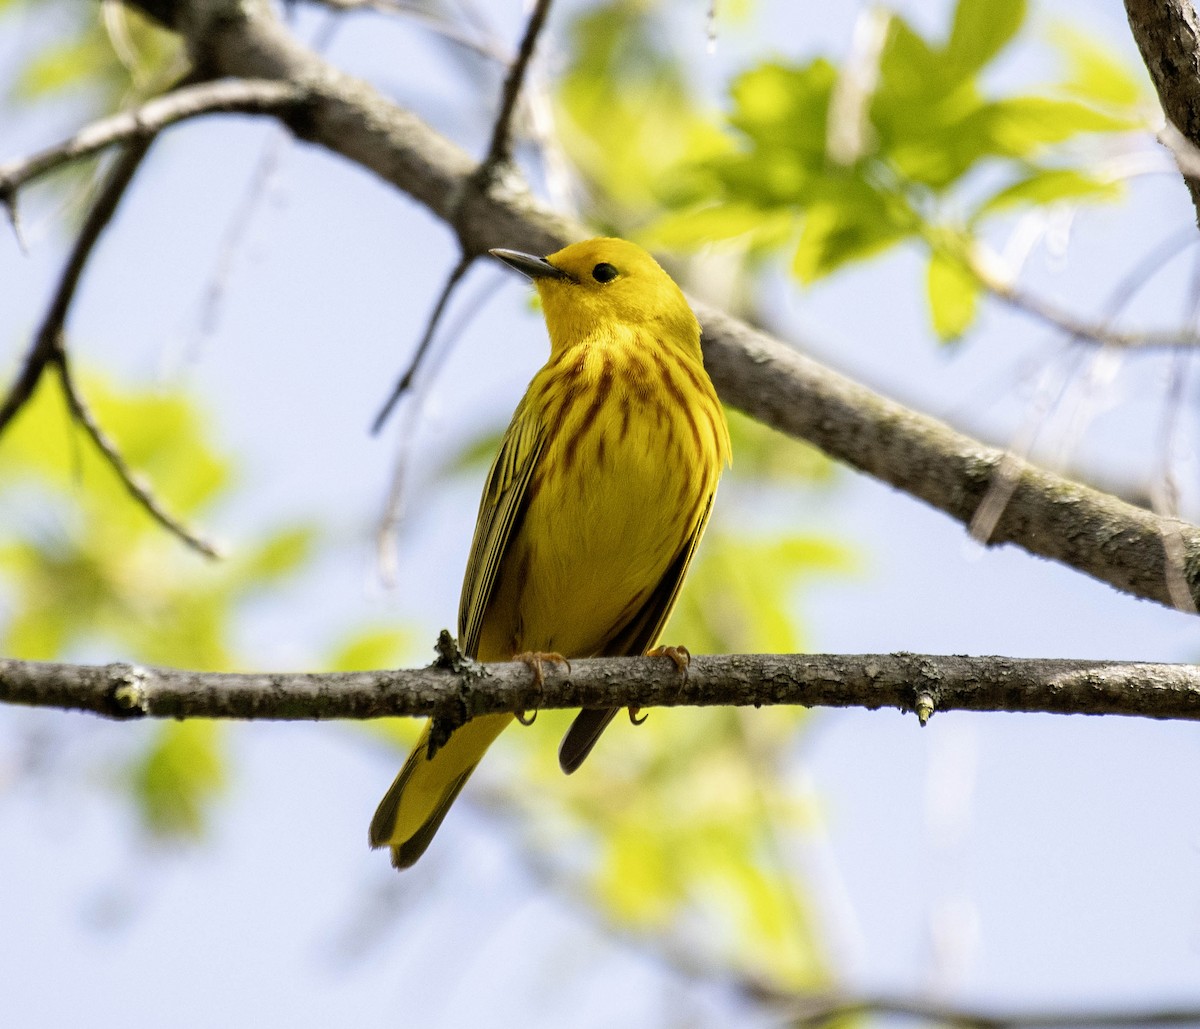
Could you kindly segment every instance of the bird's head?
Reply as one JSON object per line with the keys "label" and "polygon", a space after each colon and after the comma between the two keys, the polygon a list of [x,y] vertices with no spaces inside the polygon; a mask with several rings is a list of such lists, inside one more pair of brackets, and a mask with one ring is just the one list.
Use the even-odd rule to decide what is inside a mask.
{"label": "bird's head", "polygon": [[638,245],[617,238],[597,238],[570,245],[544,258],[510,250],[494,249],[490,253],[533,280],[541,300],[552,346],[556,350],[597,334],[609,326],[645,329],[665,344],[678,345],[699,357],[699,326],[681,290],[650,254]]}

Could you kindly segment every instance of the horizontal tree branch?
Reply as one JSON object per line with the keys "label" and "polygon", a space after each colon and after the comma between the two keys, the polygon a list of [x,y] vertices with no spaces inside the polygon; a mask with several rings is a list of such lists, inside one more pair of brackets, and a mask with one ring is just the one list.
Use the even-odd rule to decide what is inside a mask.
{"label": "horizontal tree branch", "polygon": [[27,183],[64,165],[125,141],[150,138],[166,127],[186,119],[214,113],[275,113],[300,106],[305,98],[304,91],[295,84],[279,80],[265,81],[234,79],[188,85],[149,101],[138,108],[96,121],[66,140],[37,153],[0,164],[0,202],[10,203],[18,190]]}
{"label": "horizontal tree branch", "polygon": [[819,1026],[845,1019],[872,1015],[914,1020],[966,1029],[1121,1029],[1134,1026],[1153,1027],[1200,1025],[1200,1007],[1151,1007],[1140,1009],[1097,1008],[1093,1010],[1010,1010],[966,1007],[935,999],[908,998],[897,995],[846,995],[803,997],[790,1006],[789,1024],[795,1027]]}
{"label": "horizontal tree branch", "polygon": [[570,708],[705,706],[715,705],[894,708],[915,711],[923,722],[933,712],[955,710],[1127,715],[1163,719],[1200,720],[1200,666],[1122,662],[894,654],[872,655],[743,655],[694,657],[685,675],[668,659],[643,657],[578,660],[568,668],[547,667],[543,683],[521,662],[482,665],[459,659],[420,669],[318,673],[210,673],[117,663],[103,667],[0,659],[0,702],[87,711],[112,717],[193,717],[268,720],[367,719],[391,716],[432,716],[451,728],[468,718],[490,713]]}
{"label": "horizontal tree branch", "polygon": [[[790,346],[701,302],[694,304],[703,326],[706,363],[722,399],[775,428],[813,443],[829,455],[917,497],[969,525],[995,477],[1013,480],[1013,488],[985,539],[992,543],[1014,542],[1034,554],[1059,561],[1119,589],[1174,607],[1164,538],[1182,558],[1181,575],[1194,597],[1200,598],[1200,529],[1140,509],[1012,457],[886,398],[800,354]],[[282,116],[297,136],[318,144],[370,170],[413,197],[455,229],[465,254],[481,254],[493,246],[509,246],[544,254],[585,233],[539,203],[511,175],[481,186],[475,174],[478,165],[467,153],[365,83],[344,74],[296,41],[263,0],[179,0],[167,4],[136,1],[184,33],[196,64],[221,74],[302,84],[310,98],[300,114]]]}

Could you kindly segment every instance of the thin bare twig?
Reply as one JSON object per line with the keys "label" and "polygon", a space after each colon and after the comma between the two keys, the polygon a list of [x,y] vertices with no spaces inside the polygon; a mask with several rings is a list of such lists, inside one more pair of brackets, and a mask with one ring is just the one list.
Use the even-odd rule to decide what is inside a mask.
{"label": "thin bare twig", "polygon": [[98,194],[87,213],[60,277],[57,287],[21,369],[0,407],[0,434],[4,431],[15,415],[33,394],[47,365],[57,360],[63,351],[63,335],[66,318],[86,264],[150,147],[152,140],[144,137],[127,144],[106,176]]}
{"label": "thin bare twig", "polygon": [[72,416],[84,429],[98,450],[106,460],[130,495],[161,526],[192,549],[209,558],[222,557],[222,551],[216,544],[169,513],[142,478],[130,468],[114,442],[100,426],[75,384],[66,353],[62,351],[54,363]]}
{"label": "thin bare twig", "polygon": [[304,103],[306,90],[291,83],[265,80],[221,80],[180,87],[137,108],[96,121],[68,139],[37,153],[0,164],[0,202],[10,204],[17,191],[27,183],[64,165],[121,142],[146,138],[179,121],[213,113],[277,113]]}
{"label": "thin bare twig", "polygon": [[[1019,288],[988,269],[985,261],[972,258],[967,260],[968,268],[986,290],[996,298],[1016,310],[1035,318],[1060,331],[1075,341],[1088,342],[1112,348],[1146,350],[1200,347],[1200,334],[1190,328],[1136,332],[1115,330],[1109,324],[1114,315],[1111,311],[1098,321],[1081,318],[1043,298]],[[1196,232],[1193,226],[1187,239],[1181,234],[1174,234],[1150,254],[1122,279],[1122,283],[1133,283],[1132,287],[1119,286],[1113,291],[1112,298],[1120,297],[1125,288],[1135,292],[1175,254],[1196,241]],[[1125,297],[1116,304],[1119,309],[1129,297]]]}
{"label": "thin bare twig", "polygon": [[[142,133],[132,137],[124,145],[88,211],[59,280],[57,287],[21,370],[0,407],[0,434],[33,395],[46,369],[51,366],[56,369],[71,413],[85,430],[131,494],[153,518],[192,548],[211,558],[220,554],[213,544],[169,514],[145,484],[129,468],[110,438],[102,431],[74,382],[64,341],[65,323],[84,271],[97,244],[156,137]],[[191,88],[189,76],[183,89]]]}
{"label": "thin bare twig", "polygon": [[[1180,434],[1181,412],[1184,406],[1191,355],[1188,351],[1177,351],[1172,357],[1159,437],[1161,466],[1150,490],[1152,508],[1165,519],[1161,532],[1166,563],[1167,583],[1175,608],[1190,613],[1197,613],[1197,606],[1190,592],[1184,573],[1186,554],[1180,530],[1179,513],[1179,487],[1175,472],[1175,464]],[[1200,310],[1200,255],[1194,262],[1189,294],[1185,303],[1184,316],[1194,323]]]}
{"label": "thin bare twig", "polygon": [[4,209],[21,253],[25,256],[29,256],[30,250],[23,229],[22,223],[15,195],[11,195],[0,198],[0,204]]}
{"label": "thin bare twig", "polygon": [[[477,181],[486,182],[496,174],[497,170],[511,160],[512,119],[528,67],[538,38],[546,20],[552,0],[538,0],[526,26],[517,55],[510,67],[503,86],[500,107],[493,127],[488,153],[476,171]],[[372,423],[371,434],[377,435],[397,403],[412,386],[424,360],[439,322],[454,291],[473,263],[476,255],[463,246],[458,262],[448,276],[410,363]],[[394,478],[392,496],[396,495]]]}
{"label": "thin bare twig", "polygon": [[398,381],[370,427],[372,435],[377,435],[397,403],[411,388],[421,367],[452,294],[475,260],[474,256],[464,253],[459,259],[445,282],[429,318],[422,336],[408,366]]}
{"label": "thin bare twig", "polygon": [[196,357],[205,342],[216,330],[235,261],[252,221],[253,217],[278,170],[292,137],[282,130],[274,130],[274,134],[260,155],[245,191],[227,225],[220,244],[215,268],[211,272],[199,302],[199,311],[197,319],[197,334],[185,349],[183,360],[185,365]]}
{"label": "thin bare twig", "polygon": [[315,0],[313,1],[334,10],[347,13],[370,11],[382,14],[399,15],[416,22],[433,33],[455,44],[497,63],[508,64],[513,60],[512,56],[490,41],[478,39],[453,22],[439,17],[420,5],[399,0]]}
{"label": "thin bare twig", "polygon": [[528,21],[515,59],[511,65],[503,87],[499,112],[495,121],[488,151],[482,166],[489,174],[511,161],[512,153],[512,122],[526,73],[538,39],[547,18],[552,0],[538,0]]}
{"label": "thin bare twig", "polygon": [[[397,532],[403,516],[406,485],[418,427],[423,416],[430,389],[444,359],[449,355],[450,345],[431,357],[428,375],[416,383],[414,396],[406,412],[406,421],[398,435],[398,443],[388,495],[376,532],[376,553],[380,575],[385,586],[391,587],[396,583],[398,576]],[[489,279],[463,307],[458,319],[445,333],[449,345],[461,334],[506,279],[502,273]]]}
{"label": "thin bare twig", "polygon": [[[1063,381],[1052,393],[1043,387],[1039,390],[1036,405],[1018,436],[1007,448],[984,497],[970,521],[968,529],[973,538],[982,543],[989,541],[1018,484],[1021,464],[1028,457],[1044,421],[1061,397],[1072,371],[1068,368]],[[1170,235],[1155,246],[1121,277],[1107,297],[1100,323],[1089,327],[1089,332],[1098,327],[1107,331],[1107,326],[1162,267],[1198,239],[1195,228],[1190,226]],[[1100,339],[1095,335],[1086,336],[1071,331],[1067,345],[1072,348],[1086,338],[1102,344],[1105,349],[1122,350],[1122,345]],[[1181,607],[1169,582],[1174,607],[1180,610],[1195,610],[1194,605]],[[1167,579],[1178,578],[1179,573],[1165,569]],[[1083,355],[1077,351],[1071,359],[1076,366]],[[1056,328],[1066,327],[1053,321]]]}

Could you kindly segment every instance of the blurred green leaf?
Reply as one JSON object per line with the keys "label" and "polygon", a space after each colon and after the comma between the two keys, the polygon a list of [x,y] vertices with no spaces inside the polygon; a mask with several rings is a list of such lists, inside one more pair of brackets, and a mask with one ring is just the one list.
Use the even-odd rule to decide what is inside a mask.
{"label": "blurred green leaf", "polygon": [[976,209],[973,220],[1019,206],[1045,206],[1057,201],[1082,199],[1111,201],[1120,197],[1122,193],[1120,183],[1099,179],[1083,171],[1071,168],[1035,168],[1026,175],[990,196]]}
{"label": "blurred green leaf", "polygon": [[930,257],[927,276],[927,292],[934,331],[942,342],[956,340],[964,334],[976,318],[982,288],[977,277],[957,257],[936,248]]}
{"label": "blurred green leaf", "polygon": [[[48,376],[28,405],[0,437],[0,574],[6,602],[0,627],[0,652],[12,657],[70,661],[79,654],[115,652],[134,661],[222,671],[240,665],[231,642],[242,602],[297,570],[311,557],[315,531],[309,526],[284,527],[259,542],[241,541],[230,560],[210,563],[184,548],[131,500],[108,466],[70,419],[55,379]],[[81,375],[81,389],[129,462],[173,511],[202,518],[224,494],[233,478],[228,460],[209,445],[204,415],[184,393],[114,388],[97,376]],[[222,729],[209,722],[186,721],[161,727],[126,776],[146,825],[154,834],[193,836],[203,831],[206,811],[224,783]]]}
{"label": "blurred green leaf", "polygon": [[850,262],[879,254],[909,236],[918,223],[898,197],[882,194],[861,179],[845,177],[838,181],[823,181],[809,202],[792,264],[793,273],[804,283],[811,283]]}
{"label": "blurred green leaf", "polygon": [[1067,63],[1068,72],[1060,88],[1086,102],[1128,111],[1135,116],[1139,108],[1149,108],[1153,98],[1144,67],[1126,61],[1116,52],[1078,27],[1061,22],[1054,26],[1050,37]]}
{"label": "blurred green leaf", "polygon": [[955,10],[951,33],[945,49],[945,57],[951,68],[960,76],[972,75],[981,70],[1005,47],[1010,43],[1024,22],[1027,12],[1027,0],[1006,0],[999,2],[992,0],[959,0]]}
{"label": "blurred green leaf", "polygon": [[41,17],[57,17],[64,27],[54,42],[41,50],[25,54],[12,84],[12,98],[28,104],[69,92],[88,102],[93,116],[112,112],[127,102],[146,98],[165,87],[181,67],[181,41],[135,9],[123,4],[79,4],[69,0],[44,0],[39,5]]}
{"label": "blurred green leaf", "polygon": [[770,153],[786,154],[807,171],[820,171],[824,166],[826,155],[827,123],[830,102],[837,75],[836,67],[826,59],[817,59],[803,65],[793,66],[768,61],[739,75],[731,85],[730,94],[733,106],[728,116],[730,125],[750,140],[758,157]]}
{"label": "blurred green leaf", "polygon": [[675,250],[694,251],[716,241],[740,238],[752,246],[776,250],[795,235],[796,215],[788,210],[771,210],[739,201],[691,207],[670,211],[654,222],[640,235],[641,242],[648,247]]}
{"label": "blurred green leaf", "polygon": [[805,641],[799,630],[800,621],[794,610],[798,587],[813,576],[844,575],[855,567],[847,548],[829,539],[801,535],[747,539],[743,533],[732,534],[721,521],[708,530],[662,639],[668,643],[683,643],[696,653],[787,653],[805,650]]}
{"label": "blurred green leaf", "polygon": [[249,584],[256,583],[266,585],[295,572],[311,558],[317,536],[317,530],[312,526],[294,526],[280,531],[263,542],[254,553],[240,563],[239,574]]}
{"label": "blurred green leaf", "polygon": [[704,161],[727,148],[726,140],[711,121],[700,113],[686,70],[671,47],[671,35],[653,6],[634,0],[610,0],[580,12],[568,27],[571,59],[557,86],[559,140],[586,179],[596,187],[592,196],[602,223],[608,208],[622,221],[637,223],[659,207],[692,202],[707,177]]}
{"label": "blurred green leaf", "polygon": [[101,37],[93,34],[85,35],[49,46],[29,59],[22,69],[14,84],[14,99],[28,101],[72,89],[82,90],[102,71],[111,56]]}
{"label": "blurred green leaf", "polygon": [[1024,157],[1049,144],[1058,143],[1083,133],[1125,131],[1137,126],[1132,118],[1108,113],[1075,100],[1035,96],[1019,96],[996,100],[980,110],[978,117],[982,120],[992,153],[1003,156]]}
{"label": "blurred green leaf", "polygon": [[131,785],[145,824],[153,834],[163,837],[199,837],[206,827],[206,817],[212,802],[226,786],[222,727],[213,721],[193,719],[179,722],[167,722],[159,728],[151,745],[130,770]]}
{"label": "blurred green leaf", "polygon": [[332,655],[325,663],[329,671],[365,671],[399,667],[406,651],[411,643],[410,634],[401,628],[368,626],[357,630],[337,646]]}

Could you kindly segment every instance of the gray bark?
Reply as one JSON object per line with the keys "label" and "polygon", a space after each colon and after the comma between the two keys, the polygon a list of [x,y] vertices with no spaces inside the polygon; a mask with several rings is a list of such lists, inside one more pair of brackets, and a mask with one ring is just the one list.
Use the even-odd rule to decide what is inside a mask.
{"label": "gray bark", "polygon": [[391,716],[433,716],[451,728],[470,717],[494,712],[581,707],[754,705],[889,708],[915,711],[919,717],[954,710],[1133,715],[1154,718],[1200,720],[1200,667],[1190,665],[898,654],[874,655],[766,655],[694,656],[685,676],[666,658],[610,658],[573,661],[569,670],[547,665],[542,685],[524,663],[477,664],[460,660],[421,669],[344,673],[208,673],[122,664],[91,666],[0,660],[0,702],[88,711],[117,718],[142,717],[303,720],[312,719],[364,719]]}

